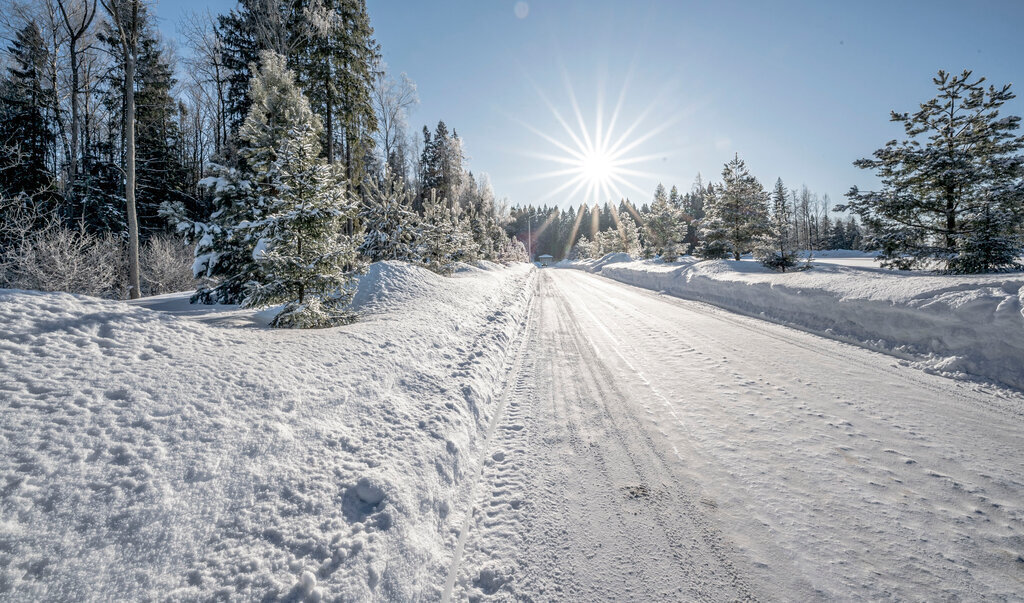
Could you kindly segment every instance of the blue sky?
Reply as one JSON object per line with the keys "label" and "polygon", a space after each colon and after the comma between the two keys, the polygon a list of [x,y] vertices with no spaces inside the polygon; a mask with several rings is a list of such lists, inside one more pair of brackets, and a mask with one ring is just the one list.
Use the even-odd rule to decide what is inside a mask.
{"label": "blue sky", "polygon": [[[616,186],[638,204],[646,202],[658,181],[688,190],[697,173],[717,181],[723,164],[737,152],[767,188],[780,176],[790,188],[804,184],[838,202],[851,185],[873,186],[874,178],[851,164],[902,133],[888,118],[889,110],[911,111],[934,94],[931,79],[939,68],[957,72],[969,67],[992,83],[1017,83],[1016,93],[1024,93],[1024,40],[1018,28],[1024,20],[1024,1],[769,2],[765,1],[679,2],[440,0],[409,2],[368,0],[368,10],[386,61],[393,73],[405,72],[418,85],[420,101],[409,119],[414,130],[443,119],[463,137],[472,171],[488,173],[497,195],[516,203],[579,204],[584,196],[567,197],[573,186],[551,195],[572,176],[537,177],[571,167],[552,158],[570,156],[550,138],[572,148],[576,146],[554,114],[556,110],[583,139],[566,81],[570,83],[589,136],[595,136],[598,99],[603,89],[605,128],[621,94],[623,99],[614,131],[620,134],[639,120],[622,145],[637,144],[621,157],[634,159]],[[198,8],[222,12],[235,4],[224,0],[197,2],[163,2],[156,9],[169,36],[183,13]],[[1003,113],[1024,114],[1024,103],[1016,98]],[[608,192],[586,199],[601,202]]]}

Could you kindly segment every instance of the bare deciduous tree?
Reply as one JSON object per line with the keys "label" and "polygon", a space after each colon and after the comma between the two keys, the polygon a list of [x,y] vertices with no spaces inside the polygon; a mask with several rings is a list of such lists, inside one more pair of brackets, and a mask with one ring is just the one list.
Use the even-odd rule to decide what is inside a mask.
{"label": "bare deciduous tree", "polygon": [[139,230],[135,199],[135,105],[134,88],[135,70],[138,51],[138,43],[141,27],[141,0],[102,0],[102,4],[109,14],[119,39],[124,63],[124,79],[125,113],[124,118],[125,162],[125,191],[129,239],[128,261],[130,297],[136,300],[141,294],[139,260]]}

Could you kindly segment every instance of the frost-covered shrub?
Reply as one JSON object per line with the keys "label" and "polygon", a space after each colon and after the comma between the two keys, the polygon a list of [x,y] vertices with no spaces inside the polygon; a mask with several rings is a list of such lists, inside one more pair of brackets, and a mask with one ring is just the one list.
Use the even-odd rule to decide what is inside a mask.
{"label": "frost-covered shrub", "polygon": [[160,234],[151,237],[141,249],[140,260],[142,286],[145,295],[157,295],[191,290],[195,288],[195,281],[192,274],[193,252],[182,239],[168,234]]}
{"label": "frost-covered shrub", "polygon": [[84,231],[50,223],[41,229],[34,231],[6,253],[3,270],[6,287],[45,291],[57,291],[112,298],[122,298],[126,292],[124,285],[125,262],[122,242],[111,234],[98,236]]}

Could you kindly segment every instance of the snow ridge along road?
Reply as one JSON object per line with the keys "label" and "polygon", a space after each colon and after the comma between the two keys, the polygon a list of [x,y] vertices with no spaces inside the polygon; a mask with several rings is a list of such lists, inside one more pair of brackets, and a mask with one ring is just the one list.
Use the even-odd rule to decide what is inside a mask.
{"label": "snow ridge along road", "polygon": [[508,382],[513,385],[492,439],[461,556],[449,573],[453,599],[586,600],[918,599],[1015,598],[1020,591],[1024,552],[1024,430],[1021,395],[931,375],[897,363],[894,358],[698,303],[675,299],[577,271],[541,270],[525,358]]}
{"label": "snow ridge along road", "polygon": [[[477,509],[475,505],[476,494],[487,459],[496,427],[503,417],[511,393],[512,383],[506,382],[483,439],[481,454],[477,464],[478,469],[471,483],[468,499],[469,505],[465,512],[465,517],[459,530],[456,547],[442,594],[441,599],[445,603],[451,600],[451,594],[463,552],[465,540],[469,530],[471,520]],[[509,361],[510,368],[507,374],[511,376],[517,376],[521,374],[521,368],[527,345],[531,338],[527,333],[530,329],[532,324],[533,304],[531,303],[523,324],[514,356]],[[522,382],[520,378],[515,385],[517,389],[522,386]]]}
{"label": "snow ridge along road", "polygon": [[306,331],[265,329],[266,315],[236,308],[188,305],[187,294],[144,299],[132,304],[61,294],[0,291],[0,600],[315,600],[400,601],[439,598],[483,437],[499,399],[511,351],[525,326],[537,271],[526,264],[504,268],[486,263],[461,268],[451,279],[405,263],[380,262],[362,276],[356,300],[361,320],[343,328]]}

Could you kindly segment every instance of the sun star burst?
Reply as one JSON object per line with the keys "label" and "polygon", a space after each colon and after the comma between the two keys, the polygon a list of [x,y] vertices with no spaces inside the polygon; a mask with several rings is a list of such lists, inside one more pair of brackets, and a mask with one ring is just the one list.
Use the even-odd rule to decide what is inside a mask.
{"label": "sun star burst", "polygon": [[671,125],[676,120],[668,119],[642,133],[638,132],[653,110],[655,101],[624,129],[617,130],[629,82],[627,77],[610,117],[605,121],[603,106],[603,94],[599,89],[595,104],[595,114],[590,126],[579,105],[572,85],[567,75],[563,74],[566,97],[572,112],[569,122],[539,86],[535,88],[561,128],[561,139],[521,120],[521,124],[550,144],[554,148],[547,152],[527,154],[535,158],[553,162],[564,167],[530,176],[527,180],[561,179],[560,183],[537,201],[541,203],[554,199],[560,204],[581,202],[588,204],[612,202],[628,198],[628,192],[644,196],[650,194],[637,185],[637,180],[657,178],[656,174],[636,169],[639,164],[665,158],[666,153],[637,154],[639,148]]}

